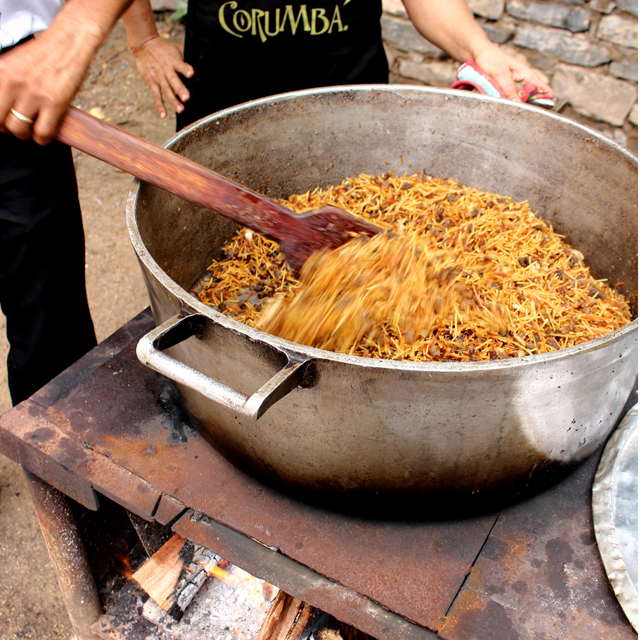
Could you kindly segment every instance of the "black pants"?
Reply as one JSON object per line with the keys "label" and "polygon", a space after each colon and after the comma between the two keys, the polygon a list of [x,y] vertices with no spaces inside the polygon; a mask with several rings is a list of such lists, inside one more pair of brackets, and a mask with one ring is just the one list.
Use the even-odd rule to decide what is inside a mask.
{"label": "black pants", "polygon": [[9,134],[0,134],[0,305],[5,316],[10,347],[7,364],[10,393],[14,405],[27,398],[93,347],[96,340],[86,297],[84,236],[71,149],[57,142],[45,147],[22,141]]}

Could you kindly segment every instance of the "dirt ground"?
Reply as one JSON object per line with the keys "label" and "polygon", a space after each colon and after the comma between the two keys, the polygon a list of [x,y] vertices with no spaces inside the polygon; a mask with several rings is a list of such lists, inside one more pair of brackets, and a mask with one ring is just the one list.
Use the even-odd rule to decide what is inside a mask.
{"label": "dirt ground", "polygon": [[[41,536],[21,468],[0,455],[0,640],[27,638],[42,640],[68,639],[72,631]],[[148,305],[147,295],[125,224],[125,204],[132,177],[77,151],[75,157],[86,239],[86,265],[88,296],[98,340],[103,340]],[[161,144],[175,131],[175,117],[169,116],[164,120],[159,118],[146,85],[140,78],[127,45],[123,27],[119,23],[97,55],[83,88],[73,103],[86,111],[98,107],[109,121],[135,134]],[[8,347],[6,342],[4,317],[0,316],[0,414],[11,408],[6,380],[6,358]],[[183,39],[183,27],[171,23],[166,15],[157,16],[160,34],[181,43]]]}

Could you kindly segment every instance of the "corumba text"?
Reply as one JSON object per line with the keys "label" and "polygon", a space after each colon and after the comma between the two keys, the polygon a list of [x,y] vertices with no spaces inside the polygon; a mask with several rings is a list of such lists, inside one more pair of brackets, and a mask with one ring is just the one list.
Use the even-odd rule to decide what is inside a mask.
{"label": "corumba text", "polygon": [[342,20],[339,5],[335,6],[331,18],[325,8],[308,8],[306,4],[295,8],[291,5],[286,5],[283,10],[277,8],[272,12],[254,8],[248,10],[238,9],[238,2],[232,0],[223,4],[219,10],[219,22],[224,30],[234,36],[241,38],[245,35],[259,36],[262,42],[266,42],[268,37],[274,37],[283,33],[288,33],[294,35],[305,32],[312,36],[316,36],[345,31],[349,28]]}

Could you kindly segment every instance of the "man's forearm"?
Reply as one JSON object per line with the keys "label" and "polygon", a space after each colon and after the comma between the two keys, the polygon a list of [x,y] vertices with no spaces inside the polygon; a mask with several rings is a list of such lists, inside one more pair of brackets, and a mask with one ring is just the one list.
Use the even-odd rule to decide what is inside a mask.
{"label": "man's forearm", "polygon": [[134,53],[142,47],[148,41],[158,36],[154,15],[149,0],[133,0],[130,6],[122,15],[123,22],[126,30],[128,43],[130,48]]}
{"label": "man's forearm", "polygon": [[428,40],[442,49],[458,62],[464,62],[471,58],[484,73],[493,79],[501,89],[505,97],[514,100],[520,100],[515,81],[532,84],[545,91],[552,92],[545,79],[533,68],[508,54],[497,45],[491,42],[473,16],[465,0],[402,0],[416,29]]}
{"label": "man's forearm", "polygon": [[51,65],[60,64],[58,57],[66,55],[69,64],[73,67],[87,67],[97,50],[103,42],[113,25],[130,4],[132,0],[67,0],[49,28],[41,34],[40,39],[46,41],[51,50],[51,56],[46,56],[41,60],[41,65]]}
{"label": "man's forearm", "polygon": [[50,28],[45,32],[54,35],[58,32],[66,31],[73,26],[81,35],[85,35],[87,43],[94,43],[93,55],[117,20],[130,5],[133,0],[67,0],[53,22]]}
{"label": "man's forearm", "polygon": [[115,22],[132,0],[68,0],[49,27],[35,40],[24,44],[0,57],[0,130],[10,132],[23,139],[31,137],[44,144],[50,141],[55,134],[59,123],[85,76],[92,58]]}
{"label": "man's forearm", "polygon": [[493,46],[482,29],[475,20],[465,0],[403,0],[406,9],[416,29],[428,40],[442,49],[458,62],[463,62],[471,58],[475,58],[480,50],[488,46]]}

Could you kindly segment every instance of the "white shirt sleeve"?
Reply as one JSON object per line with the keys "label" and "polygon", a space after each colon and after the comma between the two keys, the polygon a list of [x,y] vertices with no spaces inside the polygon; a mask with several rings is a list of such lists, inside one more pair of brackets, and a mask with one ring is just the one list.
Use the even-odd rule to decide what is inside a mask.
{"label": "white shirt sleeve", "polygon": [[43,30],[49,26],[62,6],[62,0],[0,0],[0,49],[11,46],[28,36]]}

